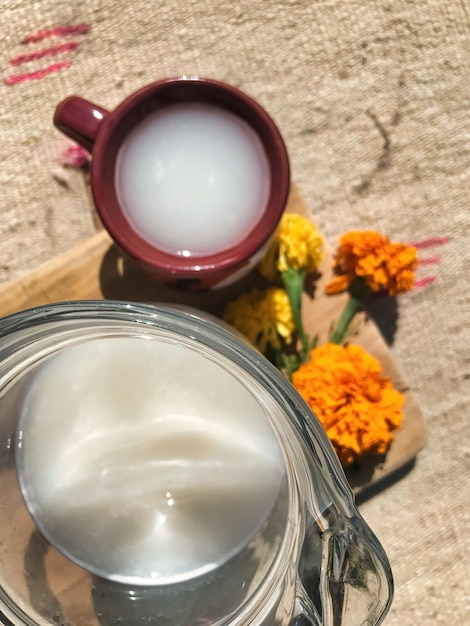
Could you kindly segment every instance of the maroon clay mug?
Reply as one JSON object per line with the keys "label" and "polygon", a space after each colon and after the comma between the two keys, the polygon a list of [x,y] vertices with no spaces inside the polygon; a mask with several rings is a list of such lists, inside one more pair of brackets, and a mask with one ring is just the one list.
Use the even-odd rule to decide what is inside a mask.
{"label": "maroon clay mug", "polygon": [[223,286],[241,278],[257,263],[276,228],[287,202],[290,178],[289,162],[285,144],[273,120],[257,102],[236,88],[216,80],[194,77],[162,79],[135,92],[111,112],[77,96],[72,96],[59,103],[53,122],[63,132],[92,153],[91,184],[95,204],[102,222],[118,246],[159,282],[201,289]]}

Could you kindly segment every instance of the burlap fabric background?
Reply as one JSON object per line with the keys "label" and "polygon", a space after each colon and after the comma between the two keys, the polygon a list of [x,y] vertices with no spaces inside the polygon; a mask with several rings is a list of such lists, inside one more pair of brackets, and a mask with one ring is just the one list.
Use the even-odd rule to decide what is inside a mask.
{"label": "burlap fabric background", "polygon": [[[12,2],[1,1],[1,56],[3,77],[24,71],[30,72],[66,58],[74,62],[70,68],[39,80],[0,86],[0,212],[0,281],[12,280],[92,234],[93,228],[81,173],[63,169],[57,161],[64,144],[51,124],[55,104],[65,96],[75,92],[111,109],[133,90],[157,78],[185,73],[205,75],[228,81],[257,98],[275,118],[285,138],[292,161],[293,177],[322,230],[333,241],[348,228],[376,227],[392,237],[408,242],[445,234],[451,242],[426,254],[442,256],[442,264],[420,269],[420,275],[438,274],[435,284],[400,298],[398,326],[393,345],[394,354],[425,412],[429,430],[428,444],[411,473],[361,506],[361,510],[385,546],[393,566],[397,593],[387,624],[397,626],[470,624],[469,565],[469,460],[467,395],[469,391],[468,323],[470,121],[469,5],[463,0],[297,0],[280,2],[199,0],[120,0]],[[14,68],[9,65],[11,56],[57,43],[51,40],[25,48],[19,43],[24,36],[56,24],[90,23],[90,33],[72,38],[82,43],[75,53]]]}

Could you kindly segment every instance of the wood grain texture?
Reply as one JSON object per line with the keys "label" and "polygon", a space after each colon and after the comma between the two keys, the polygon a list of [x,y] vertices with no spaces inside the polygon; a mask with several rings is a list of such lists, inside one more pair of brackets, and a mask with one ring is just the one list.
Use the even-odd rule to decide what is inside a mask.
{"label": "wood grain texture", "polygon": [[[206,292],[188,292],[158,285],[126,259],[113,244],[108,234],[100,229],[93,237],[43,265],[25,277],[0,287],[0,317],[17,311],[53,302],[94,299],[104,299],[185,304],[202,309],[219,316],[227,303],[242,292],[256,285],[263,286],[263,281],[255,272],[239,283],[223,289]],[[356,493],[360,493],[386,479],[390,479],[400,470],[412,463],[416,455],[425,443],[425,423],[419,406],[394,361],[392,355],[381,334],[373,322],[361,314],[355,323],[355,334],[350,340],[361,345],[382,363],[384,371],[391,379],[395,387],[405,395],[404,422],[385,458],[369,458],[353,469],[348,469],[347,475]],[[313,285],[313,294],[304,295],[303,310],[306,329],[311,335],[318,334],[320,341],[326,341],[331,326],[338,318],[347,299],[347,294],[327,297],[324,292],[324,285],[331,277],[332,250],[325,241],[325,257],[320,268],[320,275]],[[294,186],[291,193],[287,210],[309,215],[308,210]]]}

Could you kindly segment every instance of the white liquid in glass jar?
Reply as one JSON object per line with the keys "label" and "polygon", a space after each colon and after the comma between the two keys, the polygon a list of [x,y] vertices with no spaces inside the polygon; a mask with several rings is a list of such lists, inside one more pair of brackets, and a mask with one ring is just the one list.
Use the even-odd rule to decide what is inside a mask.
{"label": "white liquid in glass jar", "polygon": [[40,366],[23,403],[18,433],[17,466],[22,491],[30,511],[44,536],[74,562],[107,579],[138,584],[165,584],[183,581],[216,568],[241,550],[256,535],[268,517],[278,497],[285,473],[282,453],[275,434],[260,404],[235,376],[202,353],[162,338],[116,337],[90,340],[63,350]]}
{"label": "white liquid in glass jar", "polygon": [[151,114],[132,131],[123,143],[118,155],[115,179],[118,199],[129,223],[138,234],[155,248],[174,255],[199,256],[221,252],[239,243],[256,225],[265,210],[270,190],[270,168],[264,149],[255,131],[241,118],[221,108],[200,103],[188,103],[169,106]]}

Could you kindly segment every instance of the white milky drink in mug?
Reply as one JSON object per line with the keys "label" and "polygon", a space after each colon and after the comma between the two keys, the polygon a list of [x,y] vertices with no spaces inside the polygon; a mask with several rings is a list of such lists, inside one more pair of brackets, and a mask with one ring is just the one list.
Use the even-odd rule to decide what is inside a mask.
{"label": "white milky drink in mug", "polygon": [[270,168],[264,149],[255,131],[240,117],[219,107],[200,103],[189,103],[168,106],[152,113],[132,130],[120,149],[116,169],[116,184],[118,199],[129,222],[139,235],[153,246],[166,252],[187,257],[214,254],[232,247],[245,237],[256,225],[265,210],[270,188]]}

